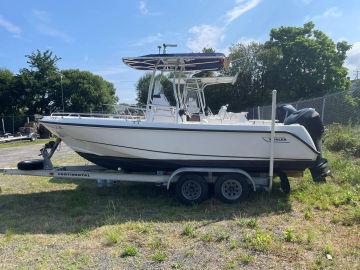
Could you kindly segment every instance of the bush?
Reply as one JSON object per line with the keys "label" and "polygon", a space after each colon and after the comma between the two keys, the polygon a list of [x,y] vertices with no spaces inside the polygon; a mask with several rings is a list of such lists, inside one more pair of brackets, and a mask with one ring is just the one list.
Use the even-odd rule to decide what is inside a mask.
{"label": "bush", "polygon": [[345,126],[338,124],[334,124],[329,126],[325,137],[325,141],[324,145],[328,150],[336,152],[340,152],[341,151],[346,153],[355,157],[360,157],[360,134],[359,130],[350,126]]}

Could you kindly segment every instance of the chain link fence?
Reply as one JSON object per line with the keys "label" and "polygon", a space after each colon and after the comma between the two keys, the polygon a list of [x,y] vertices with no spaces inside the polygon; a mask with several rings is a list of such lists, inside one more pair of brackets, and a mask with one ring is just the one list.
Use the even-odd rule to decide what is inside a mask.
{"label": "chain link fence", "polygon": [[22,116],[14,115],[7,115],[3,116],[0,116],[0,134],[6,133],[10,133],[15,134],[18,132],[20,127],[24,127],[26,123],[35,121],[35,116],[33,115],[20,115]]}
{"label": "chain link fence", "polygon": [[[320,115],[325,125],[334,123],[349,124],[360,124],[360,89],[355,89],[351,91],[341,92],[328,95],[321,97],[303,100],[299,100],[295,102],[285,103],[293,105],[296,109],[309,108],[314,108]],[[23,115],[19,116],[15,115],[6,115],[4,116],[0,116],[0,134],[5,133],[11,133],[16,134],[19,130],[19,128],[24,126],[24,124],[36,120],[34,115]],[[261,106],[249,108],[246,110],[248,113],[248,119],[271,119],[271,105],[266,106]],[[98,113],[106,113],[113,110],[113,107],[112,110],[106,109],[99,111],[95,111]],[[116,113],[120,113],[117,110]]]}
{"label": "chain link fence", "polygon": [[[299,100],[295,102],[286,103],[278,104],[279,105],[285,104],[289,104],[293,105],[296,109],[310,108],[314,108],[320,115],[325,125],[334,123],[349,124],[356,124],[360,123],[360,89],[354,89],[356,90],[342,92],[331,94],[321,97],[303,100]],[[267,106],[263,106],[253,107],[248,109],[248,119],[271,119],[271,105]]]}

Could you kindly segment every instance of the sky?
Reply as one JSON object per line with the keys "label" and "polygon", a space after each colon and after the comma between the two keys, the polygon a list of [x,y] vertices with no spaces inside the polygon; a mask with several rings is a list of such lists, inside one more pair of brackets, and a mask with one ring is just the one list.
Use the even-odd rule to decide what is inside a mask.
{"label": "sky", "polygon": [[143,55],[157,52],[157,46],[164,43],[178,44],[178,48],[170,48],[168,52],[198,52],[204,47],[211,47],[226,54],[230,45],[240,42],[266,41],[272,28],[284,25],[291,26],[300,26],[311,19],[317,27],[336,41],[345,40],[354,45],[348,53],[346,65],[349,69],[349,76],[354,78],[354,70],[360,69],[360,0],[185,0],[109,0],[103,1],[87,0],[64,0],[60,1],[42,0],[0,0],[0,68],[6,68],[16,73],[27,64],[24,56],[37,49],[44,50],[49,49],[62,58],[59,63],[60,69],[75,68],[89,71],[102,76],[115,85],[120,102],[134,103],[136,96],[135,89],[136,81],[144,72],[133,70],[122,63],[122,57]]}

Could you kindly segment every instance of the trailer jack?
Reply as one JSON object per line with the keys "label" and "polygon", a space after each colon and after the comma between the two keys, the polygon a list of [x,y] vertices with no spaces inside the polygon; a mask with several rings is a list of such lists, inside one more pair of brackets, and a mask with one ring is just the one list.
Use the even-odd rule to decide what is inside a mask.
{"label": "trailer jack", "polygon": [[20,161],[17,165],[18,169],[21,170],[27,171],[28,170],[39,170],[43,169],[47,170],[51,170],[54,168],[51,159],[57,148],[61,142],[61,139],[57,138],[55,141],[51,141],[45,144],[43,148],[40,151],[40,155],[38,156],[42,156],[42,159],[37,159]]}

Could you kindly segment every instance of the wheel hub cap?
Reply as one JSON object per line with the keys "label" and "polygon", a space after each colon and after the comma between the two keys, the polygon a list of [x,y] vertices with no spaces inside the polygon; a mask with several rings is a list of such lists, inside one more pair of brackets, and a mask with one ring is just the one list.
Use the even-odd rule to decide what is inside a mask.
{"label": "wheel hub cap", "polygon": [[242,187],[240,183],[236,180],[232,179],[229,179],[223,182],[221,189],[222,194],[226,199],[231,200],[235,200],[239,198],[241,196],[242,192]]}
{"label": "wheel hub cap", "polygon": [[189,180],[185,182],[182,187],[182,193],[184,197],[188,200],[194,200],[198,199],[201,195],[201,188],[200,184],[195,181],[191,180]]}

